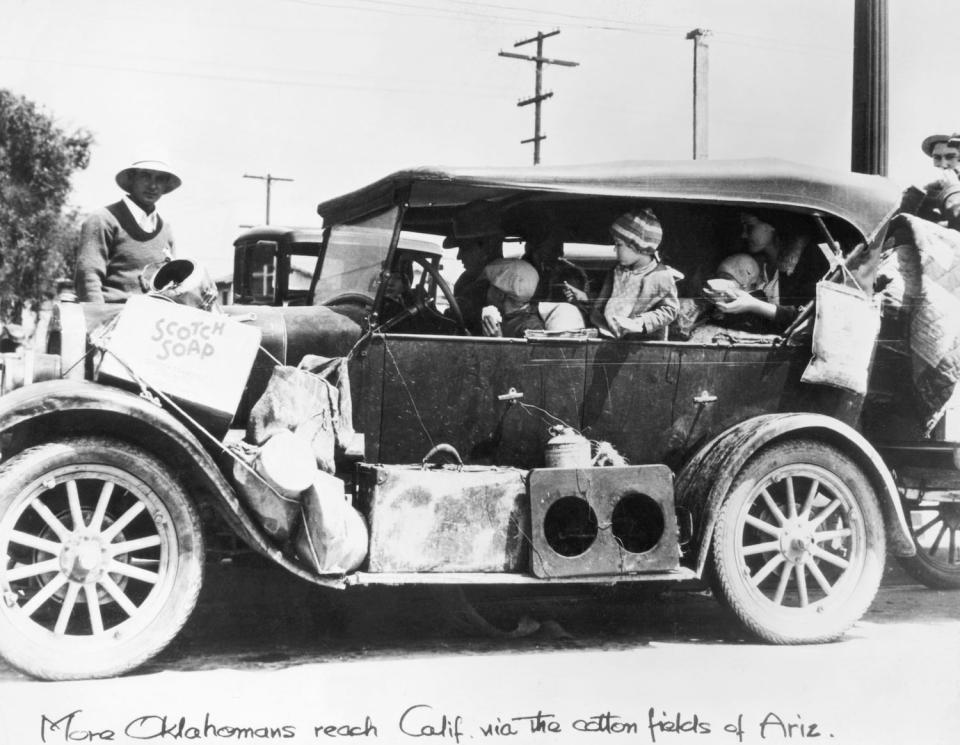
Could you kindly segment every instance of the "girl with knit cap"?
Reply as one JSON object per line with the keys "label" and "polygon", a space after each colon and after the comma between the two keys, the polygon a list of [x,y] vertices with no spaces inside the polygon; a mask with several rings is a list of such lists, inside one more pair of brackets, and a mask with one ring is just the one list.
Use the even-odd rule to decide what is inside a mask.
{"label": "girl with knit cap", "polygon": [[141,294],[140,274],[146,266],[172,258],[174,251],[174,240],[170,227],[156,212],[156,203],[161,197],[179,187],[182,181],[165,162],[142,159],[116,174],[116,182],[126,193],[120,201],[93,212],[83,223],[77,257],[76,285],[79,301],[100,303],[124,302],[131,294]]}
{"label": "girl with knit cap", "polygon": [[670,323],[677,317],[679,306],[678,296],[673,272],[659,261],[657,253],[662,237],[662,230],[658,217],[648,208],[626,213],[616,219],[610,229],[619,264],[608,274],[597,298],[591,301],[585,292],[566,284],[565,289],[568,300],[581,304],[589,304],[591,321],[603,335],[619,338],[627,335],[663,339]]}

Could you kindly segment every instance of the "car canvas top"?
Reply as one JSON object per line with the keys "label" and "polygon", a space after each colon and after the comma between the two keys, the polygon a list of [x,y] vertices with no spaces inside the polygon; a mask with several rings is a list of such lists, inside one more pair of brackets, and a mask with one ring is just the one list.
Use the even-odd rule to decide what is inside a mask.
{"label": "car canvas top", "polygon": [[417,225],[419,212],[439,218],[476,199],[501,200],[519,197],[528,191],[570,196],[597,196],[720,204],[766,206],[819,212],[839,217],[854,226],[867,241],[872,240],[900,205],[900,189],[886,177],[835,171],[777,159],[748,159],[740,160],[630,161],[588,165],[519,167],[423,167],[399,171],[358,190],[319,203],[318,212],[327,224],[350,222],[395,204],[400,194],[405,192],[406,222]]}

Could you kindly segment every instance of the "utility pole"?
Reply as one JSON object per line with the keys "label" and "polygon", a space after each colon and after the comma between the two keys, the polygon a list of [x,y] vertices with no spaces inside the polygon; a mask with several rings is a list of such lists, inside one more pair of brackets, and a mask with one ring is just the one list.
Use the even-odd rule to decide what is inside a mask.
{"label": "utility pole", "polygon": [[888,42],[887,27],[888,23],[887,0],[855,0],[854,6],[853,83],[851,154],[851,170],[860,173],[886,175],[888,168],[888,76],[887,72]]}
{"label": "utility pole", "polygon": [[699,159],[708,158],[708,76],[709,72],[708,61],[708,46],[706,39],[712,32],[708,30],[698,28],[693,30],[686,35],[686,39],[694,40],[693,85],[693,159]]}
{"label": "utility pole", "polygon": [[261,180],[265,181],[266,185],[266,215],[265,224],[269,226],[270,222],[271,188],[272,181],[284,181],[291,182],[295,179],[287,178],[275,177],[268,173],[264,176],[244,174],[243,177],[245,178]]}
{"label": "utility pole", "polygon": [[540,142],[547,137],[541,134],[541,102],[553,96],[552,92],[542,93],[542,72],[544,64],[552,64],[571,67],[579,66],[578,62],[543,58],[543,40],[549,37],[557,35],[561,32],[557,29],[548,33],[538,32],[535,37],[514,43],[514,48],[534,42],[537,44],[535,56],[524,55],[500,51],[499,56],[536,62],[535,93],[533,97],[519,101],[517,105],[522,107],[531,103],[535,104],[535,122],[534,137],[529,139],[521,140],[521,144],[534,143],[533,165],[537,165],[540,161]]}

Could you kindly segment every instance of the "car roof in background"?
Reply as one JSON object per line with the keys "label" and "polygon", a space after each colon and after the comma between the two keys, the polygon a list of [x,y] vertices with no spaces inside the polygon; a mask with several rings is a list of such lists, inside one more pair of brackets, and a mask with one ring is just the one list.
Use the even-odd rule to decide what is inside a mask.
{"label": "car roof in background", "polygon": [[[315,227],[259,226],[248,230],[240,234],[234,241],[234,246],[254,239],[259,240],[294,243],[323,243],[323,229]],[[419,252],[432,255],[442,255],[442,249],[439,243],[428,240],[424,237],[414,237],[402,234],[399,246],[402,250]],[[348,232],[354,235],[358,240],[362,240],[362,227],[341,227],[341,236]]]}
{"label": "car roof in background", "polygon": [[449,220],[461,206],[479,199],[508,203],[533,194],[558,198],[595,196],[628,199],[665,200],[816,211],[844,219],[870,240],[900,205],[901,189],[885,177],[835,171],[777,159],[735,160],[633,161],[590,165],[462,168],[424,167],[399,171],[360,189],[319,203],[318,210],[327,225],[352,221],[386,208],[404,194],[409,216],[416,221],[418,211]]}
{"label": "car roof in background", "polygon": [[285,241],[294,243],[321,243],[323,239],[323,227],[300,227],[263,225],[253,227],[241,233],[234,241],[234,245],[254,239],[259,240]]}

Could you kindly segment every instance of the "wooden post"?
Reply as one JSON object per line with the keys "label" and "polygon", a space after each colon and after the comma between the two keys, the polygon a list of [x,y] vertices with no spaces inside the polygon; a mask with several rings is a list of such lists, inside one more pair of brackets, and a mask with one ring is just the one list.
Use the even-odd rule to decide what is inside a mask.
{"label": "wooden post", "polygon": [[888,65],[887,0],[855,0],[853,86],[851,157],[851,170],[860,173],[886,175],[888,171]]}

